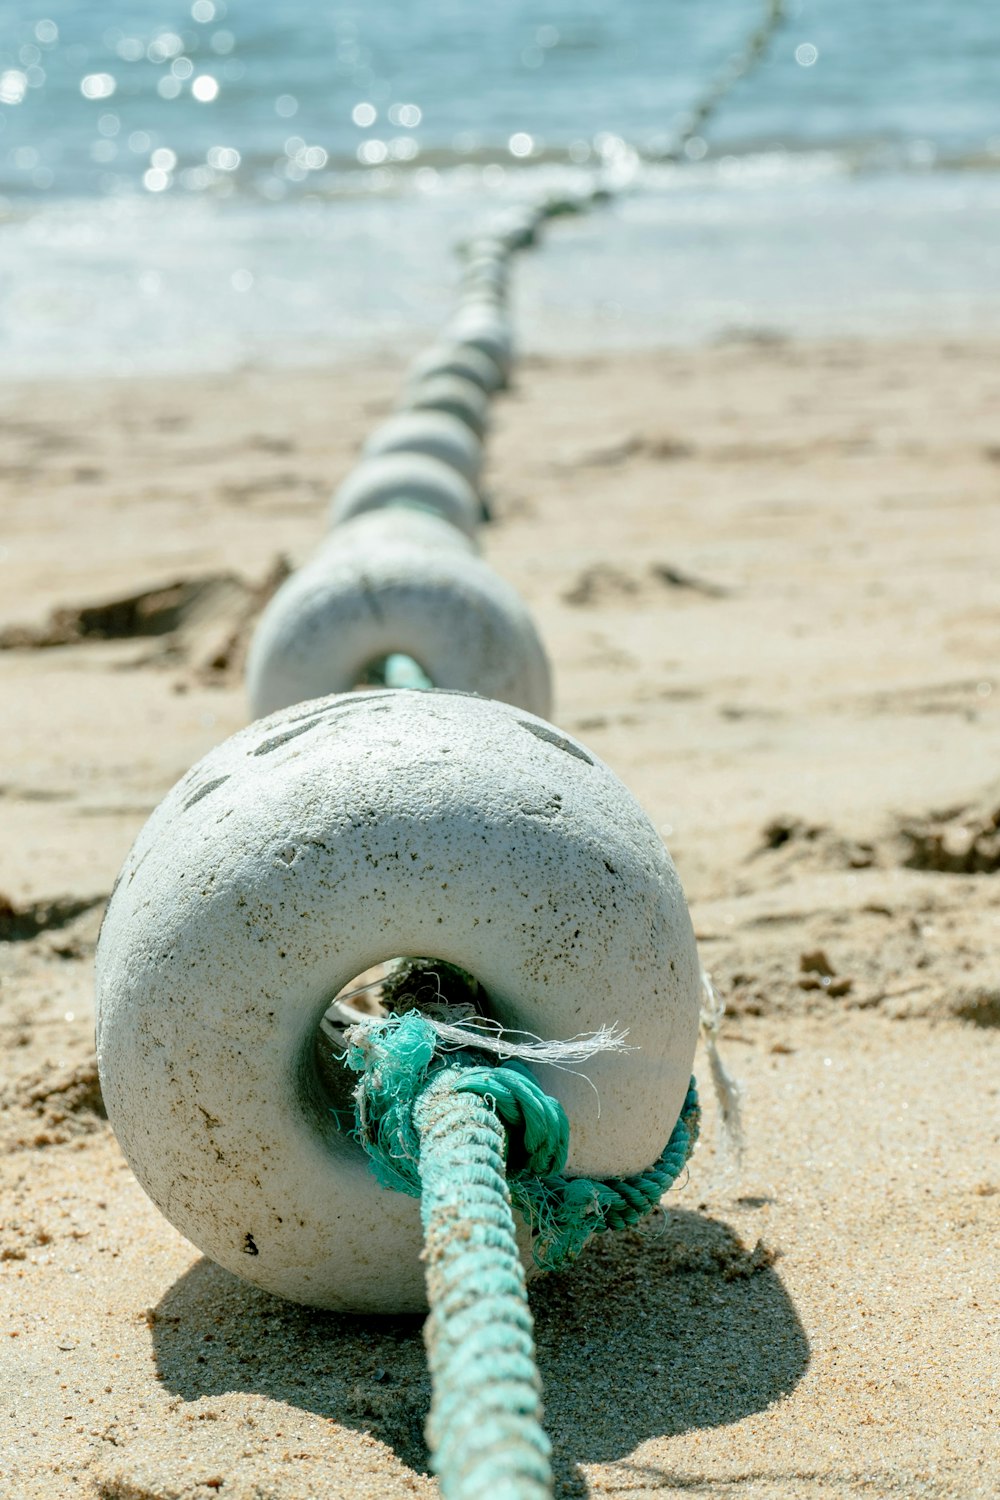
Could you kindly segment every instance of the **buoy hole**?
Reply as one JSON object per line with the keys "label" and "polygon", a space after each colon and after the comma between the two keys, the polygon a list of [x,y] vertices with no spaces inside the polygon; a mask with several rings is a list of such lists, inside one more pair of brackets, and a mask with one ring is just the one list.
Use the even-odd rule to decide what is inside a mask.
{"label": "buoy hole", "polygon": [[320,1086],[339,1129],[348,1134],[354,1129],[354,1093],[358,1078],[346,1065],[347,1033],[351,1026],[417,1010],[435,1020],[456,1024],[475,1016],[489,1015],[487,994],[472,974],[444,960],[424,957],[397,957],[380,962],[356,976],[338,992],[323,1016],[316,1036],[315,1059]]}
{"label": "buoy hole", "polygon": [[394,690],[405,688],[427,690],[433,687],[433,683],[421,662],[402,651],[393,651],[369,662],[360,669],[354,691],[368,691],[373,687],[387,687]]}

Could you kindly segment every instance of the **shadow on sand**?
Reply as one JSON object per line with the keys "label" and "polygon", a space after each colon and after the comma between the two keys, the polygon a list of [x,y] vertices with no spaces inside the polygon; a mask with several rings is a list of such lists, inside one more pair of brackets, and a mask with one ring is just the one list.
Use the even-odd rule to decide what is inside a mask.
{"label": "shadow on sand", "polygon": [[[792,1303],[765,1252],[745,1249],[726,1224],[689,1211],[673,1210],[653,1229],[595,1240],[573,1268],[533,1283],[531,1293],[549,1433],[554,1443],[558,1494],[566,1496],[586,1493],[577,1465],[620,1461],[649,1438],[727,1424],[764,1408],[794,1387],[808,1365],[809,1345]],[[430,1394],[419,1317],[360,1318],[289,1305],[240,1281],[207,1260],[201,1260],[169,1289],[155,1310],[152,1331],[158,1375],[168,1390],[188,1401],[235,1391],[261,1394],[376,1436],[417,1473],[428,1471],[423,1429]]]}

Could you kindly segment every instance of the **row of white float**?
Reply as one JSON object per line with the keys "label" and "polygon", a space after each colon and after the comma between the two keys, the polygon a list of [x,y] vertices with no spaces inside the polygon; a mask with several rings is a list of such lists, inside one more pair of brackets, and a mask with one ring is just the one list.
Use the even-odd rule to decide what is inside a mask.
{"label": "row of white float", "polygon": [[[378,1186],[359,1147],[337,1124],[338,1087],[318,1061],[317,1034],[335,996],[372,965],[406,955],[446,961],[476,976],[500,1025],[555,1041],[615,1024],[628,1033],[628,1052],[598,1053],[582,1073],[531,1065],[570,1117],[570,1173],[604,1176],[638,1173],[658,1158],[685,1102],[699,1024],[700,974],[694,935],[676,873],[657,833],[628,790],[585,746],[550,723],[550,671],[532,619],[512,588],[476,554],[484,508],[479,485],[490,398],[509,380],[513,353],[506,299],[511,250],[532,241],[552,206],[511,216],[465,246],[460,307],[441,340],[413,368],[398,411],[376,430],[332,501],[328,540],[274,597],[261,618],[248,661],[248,687],[255,721],[211,752],[168,794],[137,838],[110,901],[97,956],[98,1057],[108,1115],[138,1180],[172,1223],[212,1259],[273,1293],[321,1307],[382,1312],[425,1307],[418,1202]],[[353,691],[375,665],[401,653],[419,666],[434,688]]]}
{"label": "row of white float", "polygon": [[476,555],[475,538],[486,513],[480,489],[490,398],[509,381],[513,352],[507,301],[509,244],[493,235],[474,242],[466,259],[459,308],[443,339],[416,362],[396,412],[374,430],[365,445],[361,461],[340,486],[331,505],[329,539],[314,558],[282,587],[265,611],[253,641],[248,664],[248,688],[253,712],[258,716],[304,699],[354,688],[381,657],[404,652],[417,661],[435,687],[478,693],[547,716],[551,706],[550,676],[544,650],[529,615],[513,589]]}

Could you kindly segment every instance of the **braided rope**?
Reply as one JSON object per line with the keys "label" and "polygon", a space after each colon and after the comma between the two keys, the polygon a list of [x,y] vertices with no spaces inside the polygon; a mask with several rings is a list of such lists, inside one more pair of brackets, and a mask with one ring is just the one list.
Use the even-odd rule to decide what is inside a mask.
{"label": "braided rope", "polygon": [[361,1076],[356,1092],[356,1135],[382,1185],[421,1198],[429,1311],[424,1333],[432,1379],[432,1404],[426,1434],[445,1500],[478,1500],[484,1493],[508,1500],[544,1500],[551,1495],[550,1445],[541,1424],[540,1384],[535,1364],[533,1328],[512,1214],[516,1206],[533,1230],[535,1263],[548,1270],[571,1262],[594,1234],[635,1225],[651,1211],[682,1169],[697,1139],[700,1112],[693,1078],[680,1117],[660,1158],[643,1173],[619,1179],[568,1178],[564,1174],[570,1130],[564,1110],[519,1063],[487,1064],[472,1050],[442,1054],[434,1024],[415,1011],[349,1029],[346,1063]]}
{"label": "braided rope", "polygon": [[413,1114],[420,1142],[421,1210],[425,1236],[425,1262],[430,1313],[424,1332],[434,1395],[426,1434],[445,1500],[480,1500],[485,1495],[544,1500],[551,1494],[550,1444],[544,1432],[531,1317],[509,1195],[504,1178],[505,1130],[497,1114],[483,1099],[456,1087],[456,1070],[440,1070],[417,1099]]}
{"label": "braided rope", "polygon": [[585,1177],[569,1178],[555,1173],[547,1178],[522,1174],[511,1181],[512,1199],[532,1227],[536,1237],[533,1249],[535,1263],[544,1270],[556,1269],[574,1261],[594,1235],[635,1226],[658,1206],[663,1195],[676,1180],[694,1149],[700,1126],[700,1109],[695,1081],[692,1077],[680,1116],[660,1157],[647,1170],[633,1176],[598,1179]]}

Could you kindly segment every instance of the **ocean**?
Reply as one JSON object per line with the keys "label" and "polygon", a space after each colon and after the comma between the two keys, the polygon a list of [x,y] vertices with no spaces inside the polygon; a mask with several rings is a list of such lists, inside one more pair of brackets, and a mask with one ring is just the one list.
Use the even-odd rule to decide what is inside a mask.
{"label": "ocean", "polygon": [[762,0],[515,0],[490,8],[474,0],[379,0],[333,6],[298,0],[135,0],[0,2],[0,343],[4,376],[141,372],[318,362],[416,349],[447,316],[455,279],[454,242],[493,209],[553,189],[610,185],[611,201],[586,216],[552,222],[542,247],[517,262],[517,322],[523,348],[539,352],[677,344],[732,337],[972,333],[1000,329],[1000,5],[978,0],[793,0],[759,64],[736,79],[702,129],[690,135],[690,112],[711,82],[723,78],[768,10]]}

